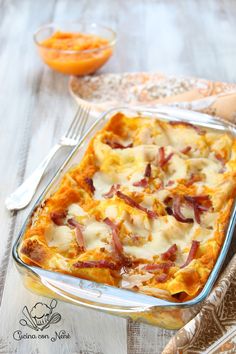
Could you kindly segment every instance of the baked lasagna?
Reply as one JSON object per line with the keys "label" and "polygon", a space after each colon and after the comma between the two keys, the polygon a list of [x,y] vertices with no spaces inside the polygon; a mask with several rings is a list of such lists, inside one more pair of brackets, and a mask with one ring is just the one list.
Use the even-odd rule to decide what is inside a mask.
{"label": "baked lasagna", "polygon": [[24,235],[20,248],[20,257],[25,263],[45,269],[70,275],[175,301],[185,301],[194,297],[201,291],[217,259],[223,243],[236,191],[236,139],[227,133],[201,128],[185,122],[167,121],[140,116],[128,117],[119,113],[114,115],[92,139],[80,163],[68,171],[61,180],[59,187],[34,213]]}

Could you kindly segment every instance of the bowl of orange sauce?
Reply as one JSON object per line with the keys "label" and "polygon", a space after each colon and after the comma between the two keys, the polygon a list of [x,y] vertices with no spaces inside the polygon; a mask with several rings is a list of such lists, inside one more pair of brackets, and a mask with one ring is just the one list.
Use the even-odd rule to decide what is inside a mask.
{"label": "bowl of orange sauce", "polygon": [[38,49],[39,54],[45,64],[46,64],[52,69],[61,73],[69,75],[76,75],[81,76],[93,73],[103,66],[109,59],[113,53],[116,41],[116,33],[109,28],[95,23],[89,23],[73,22],[75,23],[59,24],[52,23],[39,28],[38,30],[34,35],[34,41]]}

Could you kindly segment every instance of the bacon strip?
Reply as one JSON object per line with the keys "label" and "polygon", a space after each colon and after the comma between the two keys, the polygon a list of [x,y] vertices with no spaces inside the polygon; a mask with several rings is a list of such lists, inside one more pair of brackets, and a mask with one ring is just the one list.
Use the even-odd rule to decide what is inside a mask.
{"label": "bacon strip", "polygon": [[75,232],[76,240],[78,245],[81,249],[81,250],[85,251],[85,243],[81,227],[81,224],[76,221],[75,219],[71,218],[72,219],[68,219],[67,221],[69,225],[70,226],[74,228],[75,228]]}
{"label": "bacon strip", "polygon": [[159,166],[162,168],[167,164],[172,157],[174,153],[173,152],[166,156],[168,157],[165,157],[165,151],[164,147],[160,147],[159,150],[158,155],[159,153]]}
{"label": "bacon strip", "polygon": [[174,154],[173,152],[171,153],[165,158],[164,165],[167,164]]}
{"label": "bacon strip", "polygon": [[190,199],[188,200],[193,200],[198,203],[205,202],[209,202],[207,203],[211,204],[211,201],[209,195],[199,195],[197,196],[186,196],[186,198]]}
{"label": "bacon strip", "polygon": [[148,184],[148,182],[146,178],[144,178],[139,181],[133,183],[133,186],[137,186],[137,187],[141,186],[142,187],[146,187]]}
{"label": "bacon strip", "polygon": [[151,165],[152,164],[148,163],[145,170],[144,177],[150,178],[151,176],[151,171],[152,173],[151,169]]}
{"label": "bacon strip", "polygon": [[163,283],[167,280],[168,276],[166,273],[163,273],[155,277],[156,281],[162,283]]}
{"label": "bacon strip", "polygon": [[215,153],[215,158],[222,163],[223,167],[224,166],[226,162],[223,156],[218,153]]}
{"label": "bacon strip", "polygon": [[161,263],[156,264],[158,263],[149,264],[144,267],[145,270],[150,271],[161,270],[165,271],[169,269],[171,267],[175,265],[173,262],[167,261],[169,262]]}
{"label": "bacon strip", "polygon": [[105,223],[111,228],[112,232],[113,243],[114,249],[117,252],[115,253],[122,254],[123,252],[123,246],[119,238],[118,233],[118,228],[116,224],[111,221],[107,216],[104,220]]}
{"label": "bacon strip", "polygon": [[168,260],[175,261],[176,257],[176,253],[178,249],[176,244],[173,244],[167,251],[161,254],[161,259],[164,260]]}
{"label": "bacon strip", "polygon": [[201,222],[200,213],[200,209],[197,204],[193,204],[194,216],[197,223],[200,224]]}
{"label": "bacon strip", "polygon": [[186,147],[180,151],[181,153],[186,154],[191,151],[191,146],[188,146]]}
{"label": "bacon strip", "polygon": [[117,142],[113,141],[111,141],[107,139],[106,141],[105,139],[105,143],[111,147],[113,149],[124,149],[133,147],[133,143],[128,144],[130,145],[124,146],[121,144]]}
{"label": "bacon strip", "polygon": [[157,185],[157,190],[161,190],[164,189],[164,182],[163,181],[159,181],[159,185]]}
{"label": "bacon strip", "polygon": [[188,187],[189,187],[194,184],[194,183],[202,180],[201,176],[192,174],[191,175],[189,180],[185,182],[185,186]]}
{"label": "bacon strip", "polygon": [[89,187],[90,190],[93,194],[95,192],[95,188],[93,184],[93,180],[90,178],[85,178],[85,181]]}
{"label": "bacon strip", "polygon": [[221,167],[218,173],[222,174],[223,173],[226,171],[226,167],[222,167],[222,169]]}
{"label": "bacon strip", "polygon": [[73,218],[71,218],[67,220],[67,222],[69,226],[69,227],[74,228],[79,224],[81,227],[83,225],[81,225]]}
{"label": "bacon strip", "polygon": [[160,147],[158,152],[159,156],[159,164],[162,168],[163,163],[165,159],[165,152],[164,147]]}
{"label": "bacon strip", "polygon": [[168,215],[173,215],[173,211],[171,207],[167,206],[165,209]]}
{"label": "bacon strip", "polygon": [[183,268],[187,266],[195,257],[199,247],[200,243],[199,241],[193,240],[192,243],[187,259],[185,262],[180,268]]}
{"label": "bacon strip", "polygon": [[[194,212],[194,216],[196,220],[196,221],[199,225],[201,221],[200,217],[200,214],[205,211],[207,211],[211,208],[212,204],[210,199],[208,195],[203,195],[201,196],[184,196],[185,199],[188,203],[193,208]],[[203,204],[200,203],[205,203]]]}
{"label": "bacon strip", "polygon": [[171,126],[179,125],[183,125],[188,127],[192,127],[199,135],[204,135],[206,132],[204,130],[199,127],[192,124],[188,122],[182,121],[170,121],[169,124],[173,125]]}
{"label": "bacon strip", "polygon": [[119,257],[119,263],[122,268],[123,266],[123,270],[124,272],[128,271],[126,270],[128,267],[132,267],[133,266],[133,262],[131,258],[124,255],[125,254],[120,254]]}
{"label": "bacon strip", "polygon": [[112,238],[114,250],[117,255],[119,259],[120,268],[121,267],[131,267],[132,265],[132,260],[128,257],[123,254],[123,246],[119,238],[118,233],[118,228],[116,224],[112,222],[109,218],[105,218],[103,221],[111,228],[112,232]]}
{"label": "bacon strip", "polygon": [[153,211],[149,210],[146,208],[142,206],[135,201],[133,199],[119,191],[117,191],[116,194],[119,198],[123,200],[129,205],[132,207],[136,208],[144,212],[148,215],[148,217],[152,218],[156,218],[157,216],[157,214]]}
{"label": "bacon strip", "polygon": [[180,209],[181,204],[181,200],[180,196],[175,196],[173,200],[173,215],[176,219],[177,221],[185,223],[192,223],[195,221],[191,218],[186,218],[182,213]]}
{"label": "bacon strip", "polygon": [[66,216],[66,213],[64,212],[51,212],[50,215],[51,220],[57,225],[60,226],[64,225],[64,220]]}
{"label": "bacon strip", "polygon": [[173,180],[169,180],[166,185],[166,187],[168,187],[174,185],[175,182]]}
{"label": "bacon strip", "polygon": [[83,235],[79,224],[78,224],[75,229],[76,240],[78,245],[81,249],[82,250],[84,251],[85,249],[85,244]]}
{"label": "bacon strip", "polygon": [[103,194],[103,197],[106,198],[111,198],[115,195],[117,191],[120,187],[120,184],[116,184],[112,185],[110,189],[107,193]]}
{"label": "bacon strip", "polygon": [[116,264],[112,262],[110,262],[106,260],[100,260],[96,261],[79,261],[73,264],[74,267],[79,268],[108,268],[112,270],[116,270],[119,269],[119,265]]}

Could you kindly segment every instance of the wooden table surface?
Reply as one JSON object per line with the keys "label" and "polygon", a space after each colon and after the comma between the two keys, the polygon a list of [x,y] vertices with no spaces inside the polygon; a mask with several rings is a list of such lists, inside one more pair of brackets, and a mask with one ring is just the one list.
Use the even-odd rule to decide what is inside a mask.
{"label": "wooden table surface", "polygon": [[[159,71],[169,74],[192,75],[211,79],[236,82],[236,20],[236,1],[232,0],[155,0],[146,1],[138,0],[33,0],[0,0],[0,117],[1,121],[0,140],[0,176],[1,182],[0,199],[1,203],[0,218],[2,224],[0,251],[0,353],[41,354],[56,354],[70,353],[93,354],[159,354],[174,332],[136,323],[119,318],[59,302],[56,309],[62,316],[60,323],[51,326],[47,333],[52,334],[56,331],[65,330],[71,337],[66,339],[58,339],[54,342],[47,338],[31,339],[24,338],[17,340],[13,338],[13,333],[18,330],[23,334],[33,335],[34,331],[19,324],[22,314],[22,310],[25,305],[30,309],[35,303],[41,301],[49,304],[50,300],[30,293],[24,288],[11,256],[11,248],[30,207],[20,212],[9,213],[4,206],[4,200],[34,169],[65,130],[75,111],[75,105],[68,92],[68,78],[51,71],[40,62],[32,41],[32,33],[41,25],[49,22],[80,19],[91,20],[113,27],[118,33],[119,39],[116,53],[103,72],[144,71]],[[38,194],[68,152],[64,150],[57,157],[41,183]]]}

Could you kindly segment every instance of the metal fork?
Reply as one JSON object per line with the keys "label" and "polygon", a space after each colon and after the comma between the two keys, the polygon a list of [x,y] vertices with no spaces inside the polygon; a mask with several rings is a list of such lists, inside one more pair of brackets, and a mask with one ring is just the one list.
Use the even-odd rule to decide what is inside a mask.
{"label": "metal fork", "polygon": [[33,173],[6,199],[5,203],[8,210],[18,210],[23,208],[27,206],[32,199],[34,195],[45,170],[56,153],[59,150],[64,146],[75,146],[79,141],[82,135],[87,120],[89,116],[90,111],[90,107],[79,107],[73,120],[67,132],[51,150]]}

